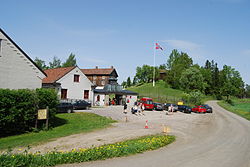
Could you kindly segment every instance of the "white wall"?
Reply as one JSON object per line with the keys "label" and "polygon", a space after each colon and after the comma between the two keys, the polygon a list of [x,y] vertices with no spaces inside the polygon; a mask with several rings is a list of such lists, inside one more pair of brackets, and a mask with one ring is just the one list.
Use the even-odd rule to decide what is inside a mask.
{"label": "white wall", "polygon": [[23,89],[27,88],[32,89],[41,88],[42,86],[42,80],[45,76],[40,70],[15,47],[0,31],[0,37],[1,41],[0,60],[0,88],[19,89]]}
{"label": "white wall", "polygon": [[[99,106],[104,106],[105,104],[105,96],[106,95],[102,94],[95,93],[94,96],[94,105]],[[100,96],[100,100],[101,101],[97,102],[97,98],[98,94]]]}
{"label": "white wall", "polygon": [[[63,77],[56,82],[61,83],[61,89],[67,89],[67,98],[70,99],[84,99],[84,90],[89,90],[89,97],[88,101],[92,102],[93,100],[93,91],[91,87],[92,85],[91,81],[84,75],[78,67],[76,67]],[[75,74],[80,76],[79,81],[80,82],[74,82],[74,76]],[[59,92],[60,94],[62,93],[60,92]]]}
{"label": "white wall", "polygon": [[[137,100],[137,95],[127,95],[126,98],[127,105],[131,107],[131,106],[135,105],[134,104]],[[128,102],[129,100],[129,104]]]}

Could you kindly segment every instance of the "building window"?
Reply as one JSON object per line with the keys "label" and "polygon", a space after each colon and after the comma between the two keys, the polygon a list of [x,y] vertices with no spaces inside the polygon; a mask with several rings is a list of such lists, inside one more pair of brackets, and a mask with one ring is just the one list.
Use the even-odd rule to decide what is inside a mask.
{"label": "building window", "polygon": [[93,81],[93,84],[96,85],[96,81]]}
{"label": "building window", "polygon": [[61,89],[61,99],[67,99],[67,89]]}
{"label": "building window", "polygon": [[89,90],[84,90],[84,99],[89,99]]}
{"label": "building window", "polygon": [[94,75],[93,78],[93,80],[96,80],[97,76]]}
{"label": "building window", "polygon": [[105,85],[105,81],[101,81],[101,85]]}
{"label": "building window", "polygon": [[79,80],[80,76],[78,75],[74,75],[74,82],[79,82]]}
{"label": "building window", "polygon": [[102,79],[105,79],[105,76],[102,76]]}

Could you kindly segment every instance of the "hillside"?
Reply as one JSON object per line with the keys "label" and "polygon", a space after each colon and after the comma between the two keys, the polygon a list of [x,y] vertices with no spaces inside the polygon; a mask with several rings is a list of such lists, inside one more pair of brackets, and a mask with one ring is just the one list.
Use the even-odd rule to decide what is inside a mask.
{"label": "hillside", "polygon": [[162,80],[157,82],[156,83],[155,87],[152,86],[152,83],[147,83],[139,86],[135,86],[127,88],[129,90],[139,93],[139,97],[149,97],[153,98],[154,101],[165,103],[165,102],[169,102],[176,103],[181,100],[181,99],[184,94],[184,92],[180,90],[173,89],[163,81]]}

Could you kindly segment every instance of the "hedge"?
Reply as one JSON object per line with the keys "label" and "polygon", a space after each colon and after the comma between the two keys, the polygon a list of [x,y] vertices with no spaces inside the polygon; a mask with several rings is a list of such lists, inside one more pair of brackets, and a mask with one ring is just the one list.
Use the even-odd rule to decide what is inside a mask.
{"label": "hedge", "polygon": [[24,89],[14,90],[4,89],[0,89],[0,137],[18,134],[33,130],[34,129],[37,111],[40,108],[44,108],[49,107],[49,119],[53,121],[54,117],[55,117],[56,107],[58,103],[57,95],[55,91],[51,89],[38,89],[34,90]]}

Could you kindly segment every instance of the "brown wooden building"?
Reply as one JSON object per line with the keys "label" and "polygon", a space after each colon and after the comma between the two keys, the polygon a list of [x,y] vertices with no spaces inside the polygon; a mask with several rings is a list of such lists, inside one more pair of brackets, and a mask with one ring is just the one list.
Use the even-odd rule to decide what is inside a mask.
{"label": "brown wooden building", "polygon": [[118,75],[114,67],[112,66],[109,68],[98,68],[98,66],[95,67],[97,68],[91,69],[81,69],[81,70],[95,86],[102,87],[103,87],[107,84],[109,83],[109,79],[112,78],[117,78],[118,76]]}

